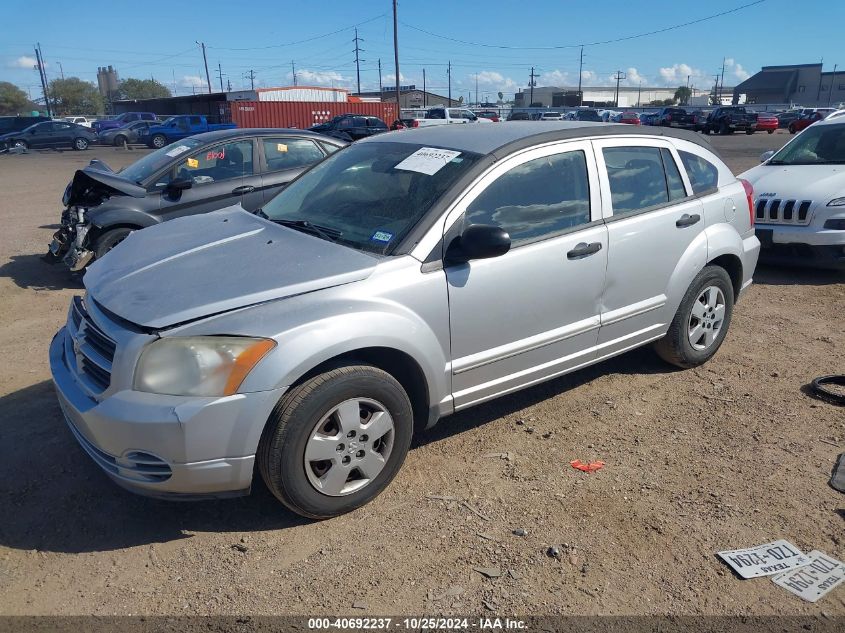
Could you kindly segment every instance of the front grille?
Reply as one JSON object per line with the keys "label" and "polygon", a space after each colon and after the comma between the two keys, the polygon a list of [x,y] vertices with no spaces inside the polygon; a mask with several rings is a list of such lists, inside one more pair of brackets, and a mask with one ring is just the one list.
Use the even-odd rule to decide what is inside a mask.
{"label": "front grille", "polygon": [[770,199],[766,198],[757,200],[755,207],[755,214],[756,222],[762,224],[808,225],[810,221],[810,209],[813,203],[809,201]]}
{"label": "front grille", "polygon": [[69,322],[72,345],[71,353],[76,363],[76,369],[93,393],[101,393],[110,386],[112,365],[116,348],[115,342],[110,338],[95,324],[86,310],[81,297],[76,296],[73,300]]}

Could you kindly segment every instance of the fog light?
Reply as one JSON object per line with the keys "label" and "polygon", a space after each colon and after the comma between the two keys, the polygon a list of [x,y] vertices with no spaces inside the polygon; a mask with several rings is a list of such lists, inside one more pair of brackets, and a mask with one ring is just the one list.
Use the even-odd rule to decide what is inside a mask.
{"label": "fog light", "polygon": [[832,219],[826,221],[823,227],[824,229],[837,230],[845,230],[845,219]]}

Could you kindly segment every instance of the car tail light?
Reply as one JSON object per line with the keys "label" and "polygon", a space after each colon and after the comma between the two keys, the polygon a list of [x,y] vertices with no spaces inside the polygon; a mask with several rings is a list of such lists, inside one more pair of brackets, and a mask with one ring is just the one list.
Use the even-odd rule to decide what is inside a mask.
{"label": "car tail light", "polygon": [[671,115],[667,115],[666,117],[666,121],[669,122],[673,121],[672,120],[672,116]]}
{"label": "car tail light", "polygon": [[753,187],[750,182],[744,179],[739,179],[742,184],[746,194],[747,201],[749,213],[750,225],[753,229],[755,222],[754,210],[753,197]]}
{"label": "car tail light", "polygon": [[419,127],[419,121],[415,119],[413,121],[412,119],[411,127],[412,127],[416,128]]}

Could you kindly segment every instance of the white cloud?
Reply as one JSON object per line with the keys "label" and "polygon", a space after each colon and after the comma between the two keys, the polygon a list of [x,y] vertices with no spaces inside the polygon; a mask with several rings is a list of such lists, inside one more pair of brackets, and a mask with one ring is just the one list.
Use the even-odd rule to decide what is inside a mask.
{"label": "white cloud", "polygon": [[[518,84],[512,79],[494,71],[482,71],[477,74],[478,85],[483,87],[492,89],[498,92],[512,92],[517,88]],[[466,80],[466,85],[473,86],[477,76],[472,75]]]}
{"label": "white cloud", "polygon": [[641,83],[645,85],[649,84],[648,83],[648,79],[643,76],[639,73],[638,69],[634,67],[627,68],[625,82],[631,86],[636,86]]}
{"label": "white cloud", "polygon": [[663,67],[658,70],[663,84],[667,86],[675,86],[686,85],[688,77],[691,85],[706,85],[708,77],[700,70],[694,68],[685,63],[681,63],[668,67]]}
{"label": "white cloud", "polygon": [[[302,69],[296,71],[297,77],[297,83],[303,85],[332,86],[336,86],[350,82],[350,79],[335,71],[313,71],[306,69]],[[287,77],[292,78],[290,74]]]}
{"label": "white cloud", "polygon": [[[391,86],[395,84],[395,72],[390,74],[385,74],[382,79],[382,86]],[[399,76],[400,80],[400,84],[405,85],[407,81],[407,77],[400,71]]]}
{"label": "white cloud", "polygon": [[181,87],[190,88],[207,88],[206,80],[199,76],[193,76],[185,75],[178,82]]}
{"label": "white cloud", "polygon": [[561,87],[568,86],[571,82],[569,75],[569,73],[555,69],[556,70],[546,72],[541,74],[539,80],[538,85],[543,86],[550,86]]}
{"label": "white cloud", "polygon": [[[35,57],[27,56],[19,56],[16,60],[8,62],[7,66],[14,68],[31,70],[35,68],[37,64],[37,60]],[[46,62],[43,66],[47,67]]]}
{"label": "white cloud", "polygon": [[738,63],[732,57],[725,60],[726,73],[731,73],[740,81],[744,81],[750,77],[750,73],[745,70],[742,65]]}

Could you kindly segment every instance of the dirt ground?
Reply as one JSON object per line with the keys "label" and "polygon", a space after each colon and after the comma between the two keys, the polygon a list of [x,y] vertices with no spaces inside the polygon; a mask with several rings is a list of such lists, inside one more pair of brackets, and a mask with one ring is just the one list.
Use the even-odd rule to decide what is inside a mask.
{"label": "dirt ground", "polygon": [[[747,547],[780,538],[845,560],[845,496],[826,485],[837,455],[845,449],[844,410],[808,397],[803,388],[814,376],[845,371],[845,276],[825,272],[759,268],[754,285],[737,307],[727,342],[708,365],[689,371],[674,371],[646,348],[446,419],[417,441],[396,481],[374,503],[344,517],[322,522],[303,521],[278,505],[260,483],[250,497],[227,501],[172,503],[139,498],[113,485],[78,446],[63,422],[50,382],[47,354],[50,338],[64,322],[69,299],[81,289],[63,270],[39,260],[59,219],[61,194],[74,171],[96,155],[116,168],[135,160],[141,152],[95,147],[89,151],[0,156],[0,344],[5,360],[0,370],[0,614],[522,614],[806,614],[845,615],[845,585],[815,604],[806,603],[765,579],[740,580],[714,555],[717,550]],[[760,152],[781,146],[790,137],[784,133],[713,139],[736,173],[756,164]],[[605,461],[603,470],[589,475],[569,467],[572,459]],[[475,567],[496,569],[501,577],[486,578]],[[546,554],[552,545],[560,551],[560,560]]]}

